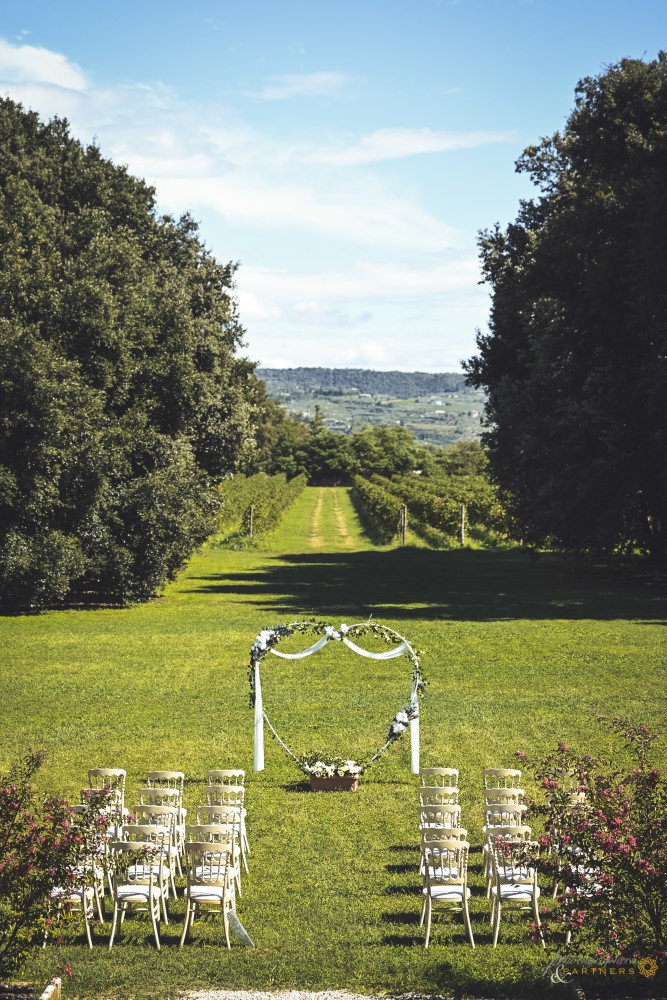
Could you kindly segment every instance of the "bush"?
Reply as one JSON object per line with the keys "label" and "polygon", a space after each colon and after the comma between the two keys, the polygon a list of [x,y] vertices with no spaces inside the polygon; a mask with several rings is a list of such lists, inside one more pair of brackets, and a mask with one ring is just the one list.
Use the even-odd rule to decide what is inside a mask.
{"label": "bush", "polygon": [[353,482],[354,494],[365,513],[384,539],[390,540],[396,536],[400,529],[400,514],[401,502],[383,487],[360,476],[353,476]]}
{"label": "bush", "polygon": [[50,921],[48,906],[52,887],[71,884],[83,852],[92,847],[87,833],[94,835],[98,825],[98,802],[92,802],[85,823],[76,828],[71,824],[68,804],[64,799],[50,798],[39,804],[30,780],[43,762],[43,752],[31,752],[14,767],[7,778],[0,783],[0,977],[5,977],[19,966],[31,947],[41,944]]}
{"label": "bush", "polygon": [[658,737],[646,728],[613,718],[607,724],[625,743],[634,758],[634,767],[614,772],[603,759],[576,753],[560,742],[556,751],[531,767],[544,793],[544,801],[532,804],[532,813],[545,816],[545,834],[539,839],[543,851],[537,860],[537,868],[552,879],[559,879],[558,920],[562,927],[576,933],[578,950],[582,939],[604,954],[631,958],[648,956],[667,957],[667,786],[658,769],[650,767],[650,744]]}
{"label": "bush", "polygon": [[271,476],[260,473],[251,477],[237,476],[223,483],[219,488],[221,501],[219,521],[219,527],[221,531],[236,529],[236,536],[250,536],[252,518],[252,536],[267,532],[276,527],[285,513],[305,487],[307,480],[303,474],[290,480],[283,474]]}

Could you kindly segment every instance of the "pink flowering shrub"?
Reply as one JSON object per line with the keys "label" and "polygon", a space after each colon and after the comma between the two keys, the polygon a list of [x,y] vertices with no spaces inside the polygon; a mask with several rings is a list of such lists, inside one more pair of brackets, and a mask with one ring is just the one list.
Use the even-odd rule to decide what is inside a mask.
{"label": "pink flowering shrub", "polygon": [[0,779],[0,977],[4,977],[18,967],[31,945],[40,944],[50,921],[48,905],[53,886],[72,885],[77,876],[78,865],[84,851],[89,849],[98,824],[96,807],[91,813],[92,818],[76,827],[72,825],[68,803],[63,799],[53,797],[39,802],[30,781],[43,762],[44,752],[31,752],[12,769],[6,780]]}
{"label": "pink flowering shrub", "polygon": [[625,742],[633,764],[621,771],[613,770],[604,759],[578,754],[565,744],[559,742],[557,750],[532,766],[523,753],[516,754],[533,772],[542,794],[539,800],[531,803],[531,815],[543,816],[545,832],[539,839],[538,869],[558,886],[557,917],[563,929],[575,935],[578,951],[585,944],[606,955],[667,957],[667,786],[659,770],[650,764],[651,743],[658,737],[644,726],[635,726],[616,718],[597,717]]}

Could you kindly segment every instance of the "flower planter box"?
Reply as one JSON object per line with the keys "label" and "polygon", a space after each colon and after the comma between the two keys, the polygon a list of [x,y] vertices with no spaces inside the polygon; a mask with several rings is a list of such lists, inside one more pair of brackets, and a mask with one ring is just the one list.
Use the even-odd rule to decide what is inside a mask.
{"label": "flower planter box", "polygon": [[320,776],[310,775],[311,791],[354,791],[358,788],[359,780],[358,776],[354,775],[343,775],[322,777]]}

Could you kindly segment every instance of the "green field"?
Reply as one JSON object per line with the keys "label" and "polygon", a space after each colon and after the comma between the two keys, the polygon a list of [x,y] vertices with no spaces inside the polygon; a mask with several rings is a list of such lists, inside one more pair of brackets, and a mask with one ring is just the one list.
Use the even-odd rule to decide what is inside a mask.
{"label": "green field", "polygon": [[[89,952],[78,936],[39,952],[20,976],[42,984],[71,961],[75,973],[66,985],[66,996],[167,997],[187,988],[344,988],[376,994],[541,995],[548,990],[545,953],[529,942],[525,916],[504,916],[498,950],[493,951],[481,870],[481,768],[512,765],[515,749],[541,753],[561,739],[586,751],[612,753],[611,736],[591,719],[595,711],[620,714],[664,731],[666,608],[664,582],[652,572],[546,557],[533,561],[518,553],[373,547],[364,536],[346,490],[306,488],[279,528],[258,547],[236,552],[210,543],[158,600],[128,609],[78,609],[1,618],[1,694],[0,763],[4,769],[28,746],[47,748],[40,787],[77,798],[91,766],[122,766],[128,770],[127,804],[132,805],[146,769],[172,768],[186,771],[186,806],[195,807],[206,768],[239,766],[247,770],[249,831],[252,854],[237,912],[257,947],[224,949],[220,927],[196,923],[190,944],[178,951],[183,904],[172,905],[173,921],[162,929],[163,951],[155,953],[146,920],[129,918],[113,951],[106,950],[110,924],[95,929],[96,950]],[[404,634],[417,649],[429,684],[422,705],[422,764],[459,767],[463,818],[472,846],[472,917],[477,949],[468,948],[460,918],[436,916],[429,950],[422,948],[415,778],[410,774],[408,739],[393,745],[352,794],[312,794],[279,747],[267,736],[265,772],[252,774],[252,715],[248,701],[247,665],[250,644],[263,626],[317,616],[337,626],[370,616]],[[409,694],[410,666],[405,658],[377,664],[330,644],[321,654],[302,661],[267,660],[263,669],[264,705],[281,735],[298,753],[314,748],[360,759],[382,745],[388,724]]]}

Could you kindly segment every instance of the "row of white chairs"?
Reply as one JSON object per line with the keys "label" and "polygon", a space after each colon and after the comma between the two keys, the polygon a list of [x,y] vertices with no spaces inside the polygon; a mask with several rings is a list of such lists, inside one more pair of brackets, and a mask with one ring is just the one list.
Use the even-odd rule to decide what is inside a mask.
{"label": "row of white chairs", "polygon": [[241,895],[241,868],[248,872],[247,856],[250,852],[246,826],[245,775],[241,769],[209,769],[201,786],[201,796],[206,800],[194,808],[195,823],[188,824],[183,799],[185,776],[181,771],[147,771],[144,784],[136,791],[139,802],[129,807],[125,804],[126,770],[119,768],[94,768],[88,772],[89,787],[82,791],[83,804],[71,807],[72,822],[81,824],[88,815],[91,795],[97,795],[96,806],[106,824],[95,848],[84,855],[68,887],[55,887],[50,895],[55,918],[64,909],[81,913],[89,946],[93,947],[89,921],[95,913],[102,922],[106,875],[114,906],[110,948],[129,909],[147,912],[151,920],[156,945],[159,950],[159,920],[169,923],[167,905],[170,895],[176,898],[176,874],[186,874],[186,911],[181,941],[182,947],[198,910],[216,910],[222,914],[226,943],[229,948],[229,911],[235,908],[236,894]]}
{"label": "row of white chairs", "polygon": [[[420,869],[423,876],[423,902],[420,926],[426,921],[425,947],[429,946],[433,906],[438,904],[461,912],[471,947],[475,947],[468,906],[471,891],[467,883],[469,844],[466,830],[461,824],[461,809],[458,802],[459,784],[458,770],[450,768],[425,768],[420,773],[420,830],[421,850]],[[491,896],[491,919],[494,949],[497,945],[503,906],[514,903],[531,909],[544,947],[538,908],[539,891],[536,869],[527,863],[527,849],[533,846],[530,827],[522,823],[526,807],[523,803],[524,791],[519,785],[522,773],[516,769],[494,768],[484,770],[484,804],[483,847],[487,897]]]}

